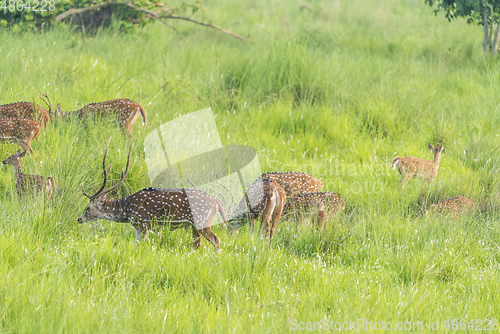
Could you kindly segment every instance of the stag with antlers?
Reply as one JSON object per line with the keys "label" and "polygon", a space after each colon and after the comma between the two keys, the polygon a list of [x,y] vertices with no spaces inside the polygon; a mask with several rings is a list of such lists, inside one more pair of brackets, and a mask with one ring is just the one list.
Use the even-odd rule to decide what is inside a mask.
{"label": "stag with antlers", "polygon": [[19,102],[2,105],[0,105],[0,117],[20,117],[32,120],[37,122],[45,128],[47,123],[52,115],[52,109],[50,100],[46,94],[39,92],[39,96],[45,103],[49,109],[48,111],[40,105],[37,105],[33,102]]}
{"label": "stag with antlers", "polygon": [[266,236],[267,240],[271,241],[276,227],[279,220],[286,201],[286,194],[282,187],[275,181],[258,178],[253,184],[249,186],[243,198],[236,207],[234,217],[230,219],[227,226],[231,233],[235,233],[250,220],[252,229],[255,227],[255,221],[260,217],[261,222],[260,231],[266,228]]}
{"label": "stag with antlers", "polygon": [[13,165],[15,170],[16,189],[18,194],[19,198],[23,198],[26,195],[32,195],[36,192],[40,192],[44,190],[46,197],[46,202],[49,201],[52,193],[55,188],[55,182],[54,177],[50,176],[46,178],[42,176],[38,175],[26,175],[22,173],[21,166],[21,159],[26,155],[26,151],[22,152],[22,154],[20,149],[15,154],[10,156],[2,162],[5,165]]}
{"label": "stag with antlers", "polygon": [[190,189],[169,189],[145,188],[129,196],[118,199],[111,199],[106,194],[120,186],[128,174],[129,168],[130,153],[132,145],[131,140],[127,161],[126,169],[118,183],[104,191],[110,168],[106,169],[106,157],[109,145],[109,140],[103,159],[103,168],[104,180],[100,189],[91,196],[82,189],[84,195],[89,198],[90,202],[78,219],[79,223],[100,219],[104,219],[117,222],[130,223],[136,230],[136,243],[145,237],[147,232],[152,228],[153,224],[170,225],[170,229],[174,230],[183,227],[191,227],[195,250],[201,245],[200,234],[204,236],[216,249],[220,250],[220,240],[211,229],[212,222],[218,211],[223,223],[227,222],[225,210],[220,202],[206,193],[198,190]]}
{"label": "stag with antlers", "polygon": [[137,103],[128,99],[117,99],[113,100],[89,104],[78,110],[74,111],[62,111],[60,103],[57,105],[55,115],[58,117],[65,118],[74,115],[79,119],[84,120],[94,117],[105,117],[114,116],[117,118],[119,125],[125,133],[127,133],[132,139],[133,135],[132,130],[135,123],[139,116],[142,116],[143,126],[146,122],[146,114],[144,108]]}
{"label": "stag with antlers", "polygon": [[19,117],[0,117],[0,141],[8,142],[9,143],[13,142],[17,142],[21,147],[31,155],[33,152],[31,145],[31,141],[39,134],[40,130],[40,125],[36,122],[25,118]]}

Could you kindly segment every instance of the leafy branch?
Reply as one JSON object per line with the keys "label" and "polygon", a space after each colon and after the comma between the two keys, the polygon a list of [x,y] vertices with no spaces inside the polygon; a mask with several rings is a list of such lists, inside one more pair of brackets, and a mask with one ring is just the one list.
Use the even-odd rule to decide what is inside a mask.
{"label": "leafy branch", "polygon": [[[174,15],[174,8],[163,8],[157,11],[154,11],[137,6],[129,2],[115,2],[107,1],[89,7],[79,8],[72,8],[57,16],[54,21],[59,22],[70,19],[73,16],[97,11],[103,8],[118,7],[125,7],[137,12],[145,14],[146,17],[150,19],[159,21],[171,28],[179,34],[181,34],[172,26],[165,21],[174,19],[177,20],[184,20],[195,24],[214,29],[243,41],[250,42],[252,41],[231,31],[214,24],[202,22],[191,18],[177,15]],[[197,11],[198,8],[193,8],[193,13]]]}
{"label": "leafy branch", "polygon": [[[450,21],[460,17],[466,18],[468,24],[482,25],[484,30],[483,45],[483,49],[485,53],[491,52],[494,56],[497,52],[500,40],[500,0],[424,0],[432,7],[436,5],[434,12],[436,14],[441,11],[445,12],[445,17]],[[497,25],[494,36],[494,40],[492,42],[494,26],[495,24]]]}

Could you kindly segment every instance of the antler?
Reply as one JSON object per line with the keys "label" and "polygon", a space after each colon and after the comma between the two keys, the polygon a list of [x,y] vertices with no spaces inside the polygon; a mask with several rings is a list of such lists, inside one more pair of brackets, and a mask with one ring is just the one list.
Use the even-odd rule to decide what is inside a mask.
{"label": "antler", "polygon": [[[129,169],[129,165],[131,150],[132,144],[132,140],[131,138],[130,142],[128,155],[126,169],[124,173],[122,169],[122,176],[119,182],[115,185],[108,189],[104,191],[102,191],[102,194],[105,194],[119,187],[124,180],[128,173]],[[109,173],[109,170],[108,171]]]}
{"label": "antler", "polygon": [[52,116],[51,108],[51,104],[50,99],[49,99],[47,94],[45,94],[40,91],[39,92],[39,96],[47,105],[49,109],[48,112],[50,117],[51,116]]}
{"label": "antler", "polygon": [[92,200],[99,196],[104,188],[106,184],[107,180],[107,177],[109,173],[111,166],[110,166],[107,171],[106,168],[105,163],[109,145],[111,138],[110,138],[107,145],[103,160],[103,166],[104,180],[103,184],[99,190],[95,193],[92,195],[88,195],[85,191],[83,186],[82,189],[83,194],[91,200]]}

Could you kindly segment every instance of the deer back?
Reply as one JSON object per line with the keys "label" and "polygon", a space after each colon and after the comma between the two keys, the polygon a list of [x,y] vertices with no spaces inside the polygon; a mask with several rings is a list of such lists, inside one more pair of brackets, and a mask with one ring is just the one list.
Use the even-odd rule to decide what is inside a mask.
{"label": "deer back", "polygon": [[469,213],[475,210],[475,206],[473,201],[463,196],[456,196],[437,203],[431,204],[428,207],[428,211],[431,212],[444,215],[452,215],[453,217],[457,217],[463,214]]}
{"label": "deer back", "polygon": [[39,175],[27,175],[23,174],[21,178],[16,177],[16,188],[18,192],[24,194],[36,192],[39,192],[45,189],[46,182],[44,177]]}
{"label": "deer back", "polygon": [[94,103],[87,105],[80,109],[76,111],[79,118],[84,119],[93,116],[104,116],[114,115],[118,116],[118,120],[122,123],[128,123],[133,117],[137,118],[143,108],[137,103],[128,99],[116,99],[107,101]]}
{"label": "deer back", "polygon": [[44,127],[49,120],[49,114],[46,109],[39,105],[36,105],[36,113],[35,110],[35,103],[31,102],[18,102],[0,106],[0,117],[20,117],[36,121]]}
{"label": "deer back", "polygon": [[345,200],[339,195],[329,192],[316,192],[301,195],[294,197],[288,199],[284,209],[283,215],[294,214],[301,214],[322,211],[324,211],[330,214],[336,214],[345,207]]}
{"label": "deer back", "polygon": [[323,182],[306,173],[298,172],[270,172],[262,175],[262,179],[272,180],[278,183],[284,190],[288,198],[297,196],[303,194],[320,191],[323,185]]}
{"label": "deer back", "polygon": [[26,118],[20,117],[0,117],[0,140],[8,141],[19,140],[30,140],[36,137],[40,131],[40,125],[36,122]]}
{"label": "deer back", "polygon": [[170,189],[146,188],[121,199],[111,200],[104,195],[92,200],[87,207],[81,217],[83,222],[98,219],[107,219],[119,222],[127,222],[133,225],[141,225],[149,227],[154,223],[161,225],[170,224],[171,230],[182,227],[191,226],[198,230],[211,226],[211,222],[216,214],[220,213],[223,221],[225,218],[225,213],[220,202],[208,194],[202,191],[191,189]]}

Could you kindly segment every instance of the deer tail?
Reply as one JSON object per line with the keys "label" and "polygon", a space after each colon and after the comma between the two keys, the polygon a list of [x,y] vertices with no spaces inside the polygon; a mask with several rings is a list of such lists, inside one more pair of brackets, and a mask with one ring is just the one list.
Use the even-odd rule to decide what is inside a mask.
{"label": "deer tail", "polygon": [[397,164],[399,163],[402,158],[398,156],[394,158],[391,165],[393,170],[395,169]]}
{"label": "deer tail", "polygon": [[142,121],[143,125],[144,126],[147,120],[146,115],[146,113],[144,109],[141,105],[139,105],[140,111],[142,117]]}
{"label": "deer tail", "polygon": [[221,201],[216,200],[217,204],[217,208],[223,222],[224,227],[228,226],[227,225],[227,221],[228,221],[224,208],[220,202]]}

